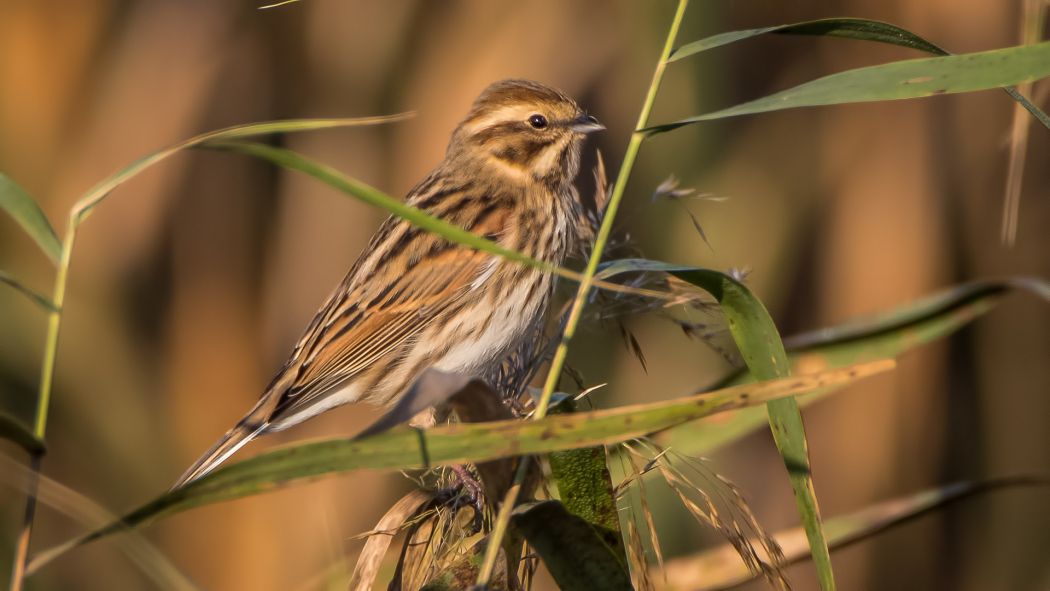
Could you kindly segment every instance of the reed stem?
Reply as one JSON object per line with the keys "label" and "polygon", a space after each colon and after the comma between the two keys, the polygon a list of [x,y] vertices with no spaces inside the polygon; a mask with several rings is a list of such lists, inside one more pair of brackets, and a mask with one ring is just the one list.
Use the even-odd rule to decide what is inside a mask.
{"label": "reed stem", "polygon": [[[568,353],[569,343],[575,334],[605,246],[609,239],[614,221],[641,144],[647,135],[640,130],[646,127],[672,50],[689,1],[679,0],[676,12],[669,29],[662,52],[658,61],[636,125],[629,142],[589,259],[582,276],[565,325],[560,342],[550,366],[541,396],[533,416],[533,421],[545,417],[549,408],[551,398],[558,382]],[[485,555],[477,580],[479,586],[487,585],[491,577],[507,526],[527,471],[528,457],[522,457],[513,483],[501,504],[493,530],[489,537]]]}

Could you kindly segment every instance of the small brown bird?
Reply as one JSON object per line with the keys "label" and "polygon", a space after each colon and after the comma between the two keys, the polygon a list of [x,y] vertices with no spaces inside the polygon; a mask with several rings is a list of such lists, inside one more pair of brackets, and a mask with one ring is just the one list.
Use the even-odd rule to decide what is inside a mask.
{"label": "small brown bird", "polygon": [[[393,216],[384,223],[310,324],[256,405],[176,482],[176,488],[208,473],[256,436],[289,427],[336,406],[355,401],[389,406],[398,400],[421,372],[428,368],[480,376],[489,375],[545,315],[554,282],[549,274],[455,244]],[[537,259],[559,264],[576,243],[581,206],[574,184],[585,134],[605,128],[562,92],[529,80],[504,80],[487,87],[453,133],[443,162],[409,193],[406,202],[433,215]]]}

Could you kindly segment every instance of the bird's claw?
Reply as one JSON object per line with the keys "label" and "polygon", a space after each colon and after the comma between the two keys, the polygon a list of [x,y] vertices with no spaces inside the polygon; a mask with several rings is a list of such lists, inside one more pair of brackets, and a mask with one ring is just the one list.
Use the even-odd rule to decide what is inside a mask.
{"label": "bird's claw", "polygon": [[457,481],[458,486],[454,486],[454,490],[458,489],[459,494],[466,497],[464,504],[468,505],[473,509],[474,515],[472,527],[474,532],[481,531],[484,512],[484,496],[481,484],[466,466],[462,465],[453,465],[452,469]]}

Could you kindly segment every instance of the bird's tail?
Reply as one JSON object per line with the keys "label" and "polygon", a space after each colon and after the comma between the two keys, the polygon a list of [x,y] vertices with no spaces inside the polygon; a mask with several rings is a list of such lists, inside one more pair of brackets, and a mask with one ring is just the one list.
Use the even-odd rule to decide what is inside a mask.
{"label": "bird's tail", "polygon": [[231,429],[210,449],[193,464],[173,485],[172,490],[178,489],[210,472],[216,468],[244,445],[260,434],[267,427],[266,423],[252,423],[243,419],[238,425]]}

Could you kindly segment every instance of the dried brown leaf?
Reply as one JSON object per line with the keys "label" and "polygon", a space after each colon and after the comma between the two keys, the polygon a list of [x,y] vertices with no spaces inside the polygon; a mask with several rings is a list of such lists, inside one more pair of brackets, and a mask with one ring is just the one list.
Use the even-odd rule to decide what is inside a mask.
{"label": "dried brown leaf", "polygon": [[368,535],[368,539],[358,559],[348,587],[352,591],[371,591],[381,564],[396,534],[422,509],[434,501],[435,495],[431,491],[415,490],[408,493],[390,508]]}

